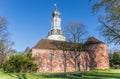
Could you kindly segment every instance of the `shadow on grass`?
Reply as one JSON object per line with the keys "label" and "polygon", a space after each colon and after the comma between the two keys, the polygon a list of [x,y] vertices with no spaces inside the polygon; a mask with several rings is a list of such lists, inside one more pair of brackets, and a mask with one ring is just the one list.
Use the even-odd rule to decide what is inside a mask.
{"label": "shadow on grass", "polygon": [[45,78],[59,78],[72,79],[82,79],[81,76],[82,78],[82,73],[77,74],[79,73],[53,73],[51,74],[43,74],[38,76],[41,76]]}
{"label": "shadow on grass", "polygon": [[[90,77],[94,77],[92,78],[87,78],[90,79],[96,79],[97,78],[98,79],[106,79],[104,78],[110,79],[108,78],[120,79],[120,74],[118,73],[108,73],[98,72],[94,73],[96,72],[92,73],[85,73],[86,78],[87,76]],[[95,78],[95,77],[96,77],[96,78]]]}
{"label": "shadow on grass", "polygon": [[81,72],[83,73],[77,72],[79,73],[74,72],[72,73],[61,73],[47,74],[42,74],[37,76],[41,76],[45,78],[57,78],[70,79],[112,79],[110,78],[114,79],[112,78],[116,79],[120,79],[120,74],[118,73],[110,73],[96,72],[87,72],[89,73],[85,72]]}
{"label": "shadow on grass", "polygon": [[8,75],[14,78],[17,78],[17,75],[8,73]]}
{"label": "shadow on grass", "polygon": [[[43,78],[44,79],[45,78],[50,79],[48,78],[58,79],[56,78],[67,79],[120,79],[120,73],[111,73],[107,72],[109,73],[105,72],[69,72],[65,73],[42,73],[38,74],[34,73],[28,74],[30,75],[39,77],[40,79]],[[8,74],[8,75],[17,79],[29,79],[27,78],[25,73],[17,73],[15,74]]]}
{"label": "shadow on grass", "polygon": [[17,79],[27,79],[26,74],[8,74],[8,75]]}

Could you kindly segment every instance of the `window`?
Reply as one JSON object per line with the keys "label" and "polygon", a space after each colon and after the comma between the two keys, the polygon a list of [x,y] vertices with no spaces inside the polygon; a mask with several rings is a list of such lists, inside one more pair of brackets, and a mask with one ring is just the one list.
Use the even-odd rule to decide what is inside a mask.
{"label": "window", "polygon": [[96,50],[97,49],[97,45],[94,45],[93,48],[93,50]]}
{"label": "window", "polygon": [[68,61],[70,58],[70,57],[67,53],[66,58]]}
{"label": "window", "polygon": [[36,58],[39,59],[40,55],[39,53],[36,53]]}
{"label": "window", "polygon": [[59,67],[62,68],[62,64],[60,62]]}
{"label": "window", "polygon": [[93,62],[93,67],[96,68],[97,67],[97,63],[95,62]]}
{"label": "window", "polygon": [[78,62],[77,67],[78,65],[78,70],[80,70],[80,62]]}
{"label": "window", "polygon": [[61,58],[64,59],[64,54],[63,55],[62,53]]}
{"label": "window", "polygon": [[78,60],[80,60],[80,56],[78,56]]}
{"label": "window", "polygon": [[64,67],[66,68],[67,67],[67,63],[64,63]]}
{"label": "window", "polygon": [[52,58],[52,54],[51,52],[48,56],[51,61]]}
{"label": "window", "polygon": [[56,47],[61,48],[61,46],[59,45]]}
{"label": "window", "polygon": [[85,54],[84,59],[88,59],[88,55],[87,57]]}
{"label": "window", "polygon": [[42,62],[39,62],[39,67],[42,67]]}
{"label": "window", "polygon": [[73,61],[75,58],[75,56],[73,54],[72,57]]}
{"label": "window", "polygon": [[59,56],[57,52],[55,55],[55,59],[59,59]]}
{"label": "window", "polygon": [[49,68],[49,63],[47,61],[46,65],[46,68]]}
{"label": "window", "polygon": [[93,58],[97,57],[96,56],[93,52],[92,57]]}

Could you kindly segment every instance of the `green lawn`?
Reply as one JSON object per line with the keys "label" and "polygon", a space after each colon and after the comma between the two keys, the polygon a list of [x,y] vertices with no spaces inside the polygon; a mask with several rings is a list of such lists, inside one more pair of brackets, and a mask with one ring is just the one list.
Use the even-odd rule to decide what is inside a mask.
{"label": "green lawn", "polygon": [[120,79],[120,70],[93,70],[95,71],[81,72],[67,72],[66,74],[64,73],[5,73],[1,71],[0,72],[0,79]]}

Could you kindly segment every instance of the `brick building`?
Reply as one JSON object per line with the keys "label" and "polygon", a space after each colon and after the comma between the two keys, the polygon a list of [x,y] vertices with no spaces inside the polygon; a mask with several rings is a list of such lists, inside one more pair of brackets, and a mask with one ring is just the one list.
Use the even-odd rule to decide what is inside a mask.
{"label": "brick building", "polygon": [[[66,42],[66,39],[61,29],[61,22],[60,13],[57,9],[57,6],[56,8],[52,15],[53,16],[52,20],[51,29],[49,33],[48,34],[47,39],[41,39],[32,49],[32,55],[36,58],[35,63],[37,63],[39,67],[38,72],[71,72],[76,70],[75,68],[75,64],[74,59],[75,59],[74,54],[75,52],[71,50],[67,51],[65,51],[60,47],[64,47],[63,43],[68,45],[68,49],[69,48],[73,49],[70,47],[75,43]],[[91,37],[87,39],[87,40],[84,44],[80,44],[85,50],[81,52],[79,52],[79,56],[77,56],[77,70],[79,70],[83,71],[84,70],[101,69],[108,69],[109,67],[108,50],[107,45],[104,43],[100,41],[93,37]]]}

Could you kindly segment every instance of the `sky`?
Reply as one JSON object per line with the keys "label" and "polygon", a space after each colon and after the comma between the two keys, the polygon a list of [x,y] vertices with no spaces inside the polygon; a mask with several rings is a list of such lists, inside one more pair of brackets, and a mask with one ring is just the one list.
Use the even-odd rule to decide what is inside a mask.
{"label": "sky", "polygon": [[92,12],[92,3],[90,4],[89,5],[88,0],[0,0],[0,16],[1,16],[5,17],[8,23],[7,26],[8,26],[8,30],[10,33],[10,39],[15,43],[13,47],[15,49],[20,52],[25,50],[28,45],[30,48],[34,47],[37,42],[41,39],[46,39],[48,33],[51,27],[51,24],[52,14],[55,9],[54,4],[57,3],[58,5],[58,9],[61,14],[62,24],[62,29],[64,32],[64,28],[67,23],[72,22],[77,22],[85,25],[87,30],[89,34],[89,36],[93,36],[102,41],[104,41],[103,37],[100,35],[98,29],[97,29],[100,25],[98,21],[97,22],[98,15],[93,15]]}

